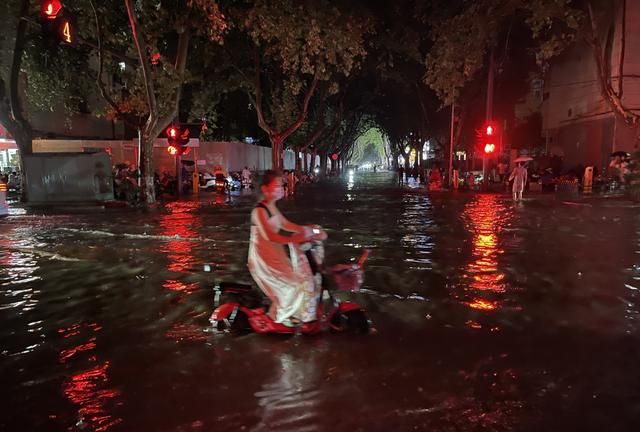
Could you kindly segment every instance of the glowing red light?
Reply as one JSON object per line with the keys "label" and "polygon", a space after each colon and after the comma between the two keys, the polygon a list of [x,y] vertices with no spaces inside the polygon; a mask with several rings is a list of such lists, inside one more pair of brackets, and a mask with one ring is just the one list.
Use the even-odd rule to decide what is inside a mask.
{"label": "glowing red light", "polygon": [[486,154],[490,154],[494,152],[495,150],[495,144],[491,143],[487,143],[484,148],[484,151]]}
{"label": "glowing red light", "polygon": [[488,136],[492,136],[494,132],[494,130],[493,126],[489,125],[486,128],[486,135]]}
{"label": "glowing red light", "polygon": [[336,161],[338,158],[338,154],[335,153],[331,155],[331,159],[334,161]]}
{"label": "glowing red light", "polygon": [[182,153],[180,154],[184,155],[188,154],[190,151],[190,147],[183,147],[182,149]]}
{"label": "glowing red light", "polygon": [[179,132],[177,128],[172,126],[168,128],[166,133],[169,138],[175,138],[177,137]]}
{"label": "glowing red light", "polygon": [[171,155],[175,155],[179,152],[178,151],[177,147],[173,146],[174,145],[169,145],[167,148],[168,153]]}
{"label": "glowing red light", "polygon": [[46,0],[41,3],[41,12],[44,17],[51,20],[56,19],[58,15],[62,8],[62,3],[58,0]]}

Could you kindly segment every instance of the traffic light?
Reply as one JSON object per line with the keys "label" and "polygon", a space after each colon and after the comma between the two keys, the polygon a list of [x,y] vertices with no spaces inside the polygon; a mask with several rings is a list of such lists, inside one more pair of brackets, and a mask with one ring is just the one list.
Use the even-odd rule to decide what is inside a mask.
{"label": "traffic light", "polygon": [[182,155],[187,154],[191,149],[187,146],[189,141],[189,134],[190,132],[188,128],[181,130],[179,126],[172,125],[167,128],[166,133],[169,146],[167,147],[167,151],[172,155]]}
{"label": "traffic light", "polygon": [[44,19],[51,20],[55,20],[60,12],[62,8],[62,3],[58,0],[43,0],[41,3],[41,15]]}
{"label": "traffic light", "polygon": [[43,33],[47,36],[49,40],[53,40],[70,45],[74,45],[77,41],[76,25],[72,15],[63,9],[63,6],[60,0],[41,0],[41,5],[40,10]]}
{"label": "traffic light", "polygon": [[484,151],[485,155],[490,155],[494,153],[496,149],[496,137],[497,133],[496,128],[493,124],[490,123],[485,125],[484,138],[483,142],[484,146]]}
{"label": "traffic light", "polygon": [[179,132],[179,128],[173,125],[169,127],[166,132],[167,136],[167,137],[171,142],[171,140],[175,140],[178,136]]}

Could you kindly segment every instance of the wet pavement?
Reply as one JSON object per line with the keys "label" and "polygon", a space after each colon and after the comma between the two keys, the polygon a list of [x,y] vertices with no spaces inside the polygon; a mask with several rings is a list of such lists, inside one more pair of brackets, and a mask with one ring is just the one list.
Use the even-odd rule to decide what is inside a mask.
{"label": "wet pavement", "polygon": [[[208,194],[198,202],[174,202],[155,212],[116,210],[41,215],[18,211],[0,222],[0,431],[374,431],[383,430],[482,431],[640,431],[640,303],[640,211],[624,202],[601,200],[575,202],[554,196],[534,197],[514,206],[507,196],[423,191],[395,188],[386,174],[359,174],[341,184],[302,187],[300,195],[279,207],[295,222],[321,224],[329,230],[328,261],[338,263],[358,257],[363,247],[371,249],[363,292],[349,296],[366,306],[378,330],[376,335],[325,334],[313,337],[236,336],[211,332],[207,321],[213,305],[212,279],[250,281],[245,267],[252,195],[236,196],[230,201]],[[205,263],[213,264],[213,275],[201,272]]]}

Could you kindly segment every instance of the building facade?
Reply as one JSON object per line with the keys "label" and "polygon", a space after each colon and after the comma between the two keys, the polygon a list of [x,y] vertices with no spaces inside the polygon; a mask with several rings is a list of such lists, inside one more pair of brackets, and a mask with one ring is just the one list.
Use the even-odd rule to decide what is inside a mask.
{"label": "building facade", "polygon": [[[588,43],[580,41],[574,44],[551,64],[545,80],[542,107],[543,133],[548,151],[564,158],[565,169],[580,165],[593,165],[601,170],[608,165],[610,154],[615,151],[635,152],[639,150],[637,133],[614,114],[602,95],[593,48]],[[626,107],[640,113],[640,1],[612,1],[610,10],[601,12],[598,17],[605,61],[610,65],[610,81],[615,90],[621,89],[622,101]]]}

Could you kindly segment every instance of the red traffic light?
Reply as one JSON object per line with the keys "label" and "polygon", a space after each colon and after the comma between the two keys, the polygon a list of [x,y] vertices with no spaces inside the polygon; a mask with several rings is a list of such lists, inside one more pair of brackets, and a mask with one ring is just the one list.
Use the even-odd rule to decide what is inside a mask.
{"label": "red traffic light", "polygon": [[485,123],[484,134],[485,137],[492,137],[497,135],[498,134],[498,130],[494,122],[490,121]]}
{"label": "red traffic light", "polygon": [[167,136],[169,139],[173,139],[177,138],[179,134],[179,130],[178,128],[174,126],[170,126],[166,131]]}
{"label": "red traffic light", "polygon": [[189,142],[189,138],[190,130],[186,127],[183,131],[178,125],[170,125],[166,130],[166,134],[168,141],[169,147],[167,148],[168,152],[172,155],[183,155],[188,153],[189,149],[187,146]]}
{"label": "red traffic light", "polygon": [[41,14],[44,18],[52,20],[56,19],[62,8],[62,4],[61,4],[60,0],[43,0],[41,3]]}
{"label": "red traffic light", "polygon": [[338,154],[334,153],[331,155],[331,159],[334,161],[336,161],[338,158]]}
{"label": "red traffic light", "polygon": [[494,153],[496,145],[492,143],[486,143],[484,149],[485,154],[489,154]]}

